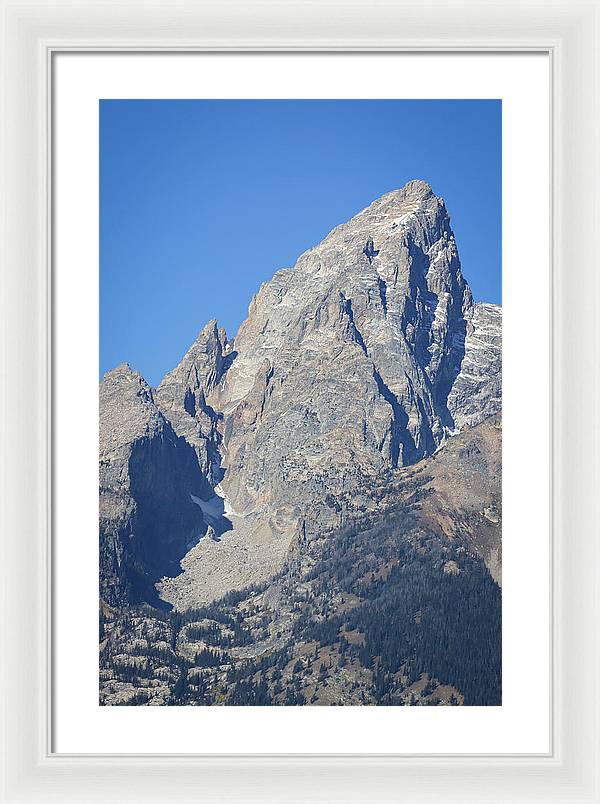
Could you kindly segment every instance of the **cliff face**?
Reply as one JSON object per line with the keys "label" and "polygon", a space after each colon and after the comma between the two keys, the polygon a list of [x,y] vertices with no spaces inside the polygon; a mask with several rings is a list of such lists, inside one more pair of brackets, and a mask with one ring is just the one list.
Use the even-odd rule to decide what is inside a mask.
{"label": "cliff face", "polygon": [[157,408],[150,388],[139,374],[124,363],[106,374],[100,386],[100,479],[99,502],[100,538],[100,578],[101,596],[108,604],[117,606],[143,601],[161,605],[153,584],[162,577],[179,572],[179,561],[206,531],[207,527],[200,508],[194,504],[190,495],[208,497],[213,492],[201,471],[194,450],[186,440],[177,436],[171,425]]}
{"label": "cliff face", "polygon": [[[143,448],[160,443],[181,445],[175,469],[168,467],[172,450],[161,454],[161,474],[171,474],[159,498],[166,504],[174,493],[183,523],[167,535],[157,523],[147,538],[153,547],[164,540],[189,543],[200,520],[210,523],[214,538],[196,539],[178,577],[167,577],[159,586],[161,598],[181,608],[214,599],[227,591],[265,580],[280,569],[300,535],[309,538],[331,526],[332,508],[326,502],[366,486],[381,475],[418,462],[431,455],[454,434],[497,413],[501,407],[501,310],[493,305],[475,304],[462,272],[446,206],[425,182],[413,181],[400,190],[386,194],[301,256],[293,268],[281,270],[259,289],[233,343],[213,320],[206,326],[179,365],[163,379],[153,396],[139,377],[149,401],[134,406],[150,435],[144,435]],[[131,466],[132,434],[116,430],[115,442]],[[140,508],[133,485],[129,481],[124,510]],[[115,417],[132,415],[131,409],[113,412]]]}
{"label": "cliff face", "polygon": [[467,331],[465,343],[465,352],[458,375],[450,391],[448,398],[448,408],[453,419],[455,428],[459,430],[476,425],[485,418],[501,411],[502,378],[502,308],[494,304],[476,303],[467,318]]}
{"label": "cliff face", "polygon": [[177,367],[165,376],[155,392],[156,404],[168,419],[176,432],[195,448],[201,470],[214,487],[222,477],[220,452],[221,440],[218,424],[222,418],[207,402],[207,398],[218,385],[232,358],[232,351],[224,330],[218,328],[215,320],[206,325]]}
{"label": "cliff face", "polygon": [[468,320],[474,310],[471,293],[461,273],[459,259],[446,208],[425,182],[413,181],[400,191],[389,193],[328,235],[322,243],[301,256],[293,269],[280,271],[253,299],[248,316],[235,339],[236,357],[212,399],[225,416],[226,475],[223,486],[234,505],[242,510],[290,495],[310,498],[325,487],[335,493],[359,474],[410,464],[433,452],[455,423],[448,408],[448,394],[460,371]]}

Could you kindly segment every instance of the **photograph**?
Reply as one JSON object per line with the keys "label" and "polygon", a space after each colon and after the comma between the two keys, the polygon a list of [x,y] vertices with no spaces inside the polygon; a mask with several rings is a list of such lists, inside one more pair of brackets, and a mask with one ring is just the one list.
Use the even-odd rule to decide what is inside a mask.
{"label": "photograph", "polygon": [[99,102],[100,365],[99,382],[99,704],[112,706],[502,706],[502,100],[154,100],[102,98]]}

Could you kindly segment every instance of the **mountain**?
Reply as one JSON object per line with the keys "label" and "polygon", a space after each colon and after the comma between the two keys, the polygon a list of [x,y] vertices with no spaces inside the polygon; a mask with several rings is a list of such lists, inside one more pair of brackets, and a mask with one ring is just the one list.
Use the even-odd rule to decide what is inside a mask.
{"label": "mountain", "polygon": [[[161,584],[161,597],[180,608],[205,603],[227,591],[263,581],[280,567],[299,529],[318,530],[328,524],[324,498],[365,483],[387,468],[409,465],[432,453],[451,434],[465,424],[473,425],[500,409],[500,307],[475,305],[462,271],[446,205],[425,182],[415,181],[382,197],[300,257],[293,269],[280,270],[256,295],[223,364],[223,346],[206,348],[203,343],[225,343],[212,321],[176,369],[163,380],[156,395],[159,405],[177,377],[177,413],[170,403],[161,407],[180,435],[202,428],[203,406],[218,412],[217,435],[223,478],[217,490],[229,512],[231,531],[218,549],[207,539],[184,560],[184,573]],[[192,413],[186,412],[186,399],[199,399]],[[483,334],[487,348],[478,348]]]}
{"label": "mountain", "polygon": [[[427,533],[427,554],[438,556],[424,572],[436,583],[439,556],[448,553],[442,583],[463,585],[464,550],[472,577],[490,578],[483,586],[488,604],[500,580],[500,518],[501,307],[475,302],[464,278],[446,206],[425,181],[411,181],[403,188],[384,195],[299,257],[294,267],[278,271],[252,298],[247,317],[233,340],[211,320],[175,369],[153,390],[126,366],[107,373],[101,385],[101,591],[108,612],[144,602],[186,612],[215,605],[227,595],[241,595],[241,609],[228,598],[227,616],[245,620],[249,603],[282,634],[286,596],[294,598],[306,572],[314,572],[350,521],[357,537],[371,526],[374,515],[389,512],[390,522],[376,524],[382,547],[370,573],[387,573],[396,566],[389,550],[415,550],[416,534]],[[327,569],[329,606],[340,582]],[[406,490],[418,487],[418,502],[406,508]],[[464,699],[464,684],[453,687],[456,700]],[[355,559],[366,548],[360,539],[353,547]],[[393,522],[392,548],[387,531]]]}

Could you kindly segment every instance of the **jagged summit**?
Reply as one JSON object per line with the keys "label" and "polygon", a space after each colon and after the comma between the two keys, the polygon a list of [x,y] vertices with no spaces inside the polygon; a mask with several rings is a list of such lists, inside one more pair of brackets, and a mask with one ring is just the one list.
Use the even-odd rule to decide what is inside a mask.
{"label": "jagged summit", "polygon": [[433,194],[433,190],[431,186],[427,181],[420,179],[412,179],[407,182],[404,187],[397,191],[396,192],[405,194],[405,196],[410,195],[427,196]]}
{"label": "jagged summit", "polygon": [[[294,269],[279,271],[270,283],[264,284],[250,306],[248,319],[242,324],[236,338],[236,358],[224,379],[218,402],[226,411],[232,411],[255,387],[266,358],[273,377],[286,387],[298,373],[307,373],[295,397],[297,403],[308,390],[315,394],[315,378],[320,376],[336,343],[358,345],[363,354],[345,348],[348,359],[357,360],[365,376],[365,387],[373,387],[373,396],[386,433],[381,432],[372,413],[354,411],[380,447],[376,452],[394,464],[411,463],[434,449],[441,441],[445,428],[454,426],[445,402],[463,357],[466,320],[473,308],[472,295],[461,273],[459,257],[445,206],[426,183],[416,180],[380,198],[345,224],[338,226],[322,242],[299,257]],[[327,404],[336,406],[330,415],[332,426],[348,403],[346,393],[334,402],[329,395]],[[342,359],[329,369],[339,388],[347,386]]]}
{"label": "jagged summit", "polygon": [[[418,179],[408,181],[403,187],[386,192],[375,199],[362,210],[352,217],[351,222],[370,212],[386,212],[399,211],[403,208],[408,211],[426,207],[434,199],[443,204],[443,199],[437,196],[428,182]],[[340,226],[349,225],[347,223]]]}
{"label": "jagged summit", "polygon": [[183,402],[179,397],[184,386],[184,391],[189,390],[194,394],[202,391],[207,395],[220,380],[223,359],[228,350],[228,343],[225,330],[218,328],[216,320],[213,319],[205,325],[192,345],[177,366],[165,376],[157,388],[157,397],[163,405],[170,407],[178,401]]}
{"label": "jagged summit", "polygon": [[128,377],[132,378],[136,376],[141,377],[141,374],[133,369],[129,363],[130,362],[123,361],[113,368],[106,371],[102,378],[101,382],[110,382],[114,380],[124,379]]}
{"label": "jagged summit", "polygon": [[418,241],[427,241],[430,228],[451,236],[450,219],[443,199],[435,195],[429,184],[420,180],[413,180],[401,188],[387,193],[375,200],[348,221],[337,226],[317,245],[309,249],[298,259],[295,269],[317,273],[327,270],[327,258],[329,251],[339,258],[341,249],[345,252],[363,251],[367,241],[373,241],[373,249],[379,251],[403,237],[410,235]]}
{"label": "jagged summit", "polygon": [[159,415],[154,402],[152,390],[139,372],[133,370],[128,363],[122,363],[113,369],[105,373],[99,388],[100,430],[100,455],[108,453],[126,443],[150,434],[155,434],[163,428],[164,422]]}
{"label": "jagged summit", "polygon": [[224,329],[218,327],[215,319],[207,323],[179,364],[165,376],[155,391],[155,398],[158,406],[171,422],[176,432],[194,446],[203,472],[215,485],[221,477],[219,451],[220,435],[217,429],[218,415],[208,403],[207,399],[219,384],[231,358],[231,349]]}
{"label": "jagged summit", "polygon": [[406,183],[403,187],[389,191],[376,199],[364,209],[355,216],[352,220],[370,212],[390,213],[404,211],[408,212],[420,209],[426,209],[434,202],[444,205],[443,199],[435,194],[430,184],[423,180],[415,179]]}

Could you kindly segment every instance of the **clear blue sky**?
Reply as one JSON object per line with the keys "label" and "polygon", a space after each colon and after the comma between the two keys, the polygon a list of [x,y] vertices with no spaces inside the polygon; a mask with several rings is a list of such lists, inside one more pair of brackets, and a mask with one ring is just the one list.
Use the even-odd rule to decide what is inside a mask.
{"label": "clear blue sky", "polygon": [[445,200],[452,220],[464,273],[477,300],[501,303],[501,101],[175,101],[101,100],[100,111],[100,374],[127,360],[153,386],[176,365],[206,322],[215,317],[232,337],[246,314],[253,293],[280,268],[292,266],[299,255],[379,196],[415,178],[426,180]]}

